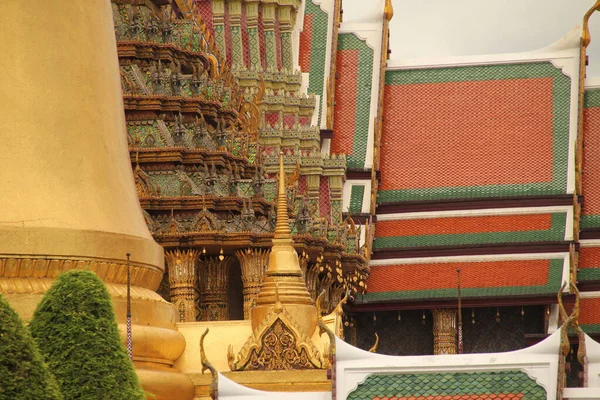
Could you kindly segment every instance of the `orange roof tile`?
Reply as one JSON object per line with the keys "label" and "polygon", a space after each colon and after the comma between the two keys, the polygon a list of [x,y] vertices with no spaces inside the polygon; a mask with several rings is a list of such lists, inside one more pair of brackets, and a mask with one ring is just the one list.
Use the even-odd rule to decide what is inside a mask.
{"label": "orange roof tile", "polygon": [[506,215],[484,216],[474,216],[439,218],[384,221],[378,221],[376,232],[377,237],[408,236],[442,234],[458,234],[473,233],[496,232],[508,232],[523,231],[546,230],[550,229],[552,225],[552,214],[529,214],[525,215]]}
{"label": "orange roof tile", "polygon": [[[536,182],[551,182],[553,175],[553,79],[549,77],[482,81],[427,83],[387,86],[384,93],[386,106],[382,140],[381,163],[382,174],[381,190],[390,190],[502,184],[522,184]],[[336,95],[336,101],[341,97]]]}

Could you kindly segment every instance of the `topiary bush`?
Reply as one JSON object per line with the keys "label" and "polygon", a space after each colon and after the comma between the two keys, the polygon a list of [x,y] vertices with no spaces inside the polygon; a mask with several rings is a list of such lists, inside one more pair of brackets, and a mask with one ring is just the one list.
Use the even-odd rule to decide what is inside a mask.
{"label": "topiary bush", "polygon": [[58,383],[65,399],[80,399],[141,400],[146,398],[140,386],[133,366],[120,339],[118,328],[110,296],[103,282],[94,273],[87,271],[69,271],[59,276],[37,307],[30,325],[30,330]]}
{"label": "topiary bush", "polygon": [[0,400],[26,400],[33,399],[64,400],[60,392],[54,377],[49,371],[29,332],[20,318],[0,294]]}

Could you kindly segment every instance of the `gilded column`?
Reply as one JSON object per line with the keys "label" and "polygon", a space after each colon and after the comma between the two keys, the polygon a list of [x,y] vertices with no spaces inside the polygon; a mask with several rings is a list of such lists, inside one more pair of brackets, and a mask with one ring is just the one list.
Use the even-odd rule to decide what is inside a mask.
{"label": "gilded column", "polygon": [[228,294],[229,272],[230,257],[218,256],[220,257],[209,257],[199,262],[200,268],[200,320],[205,321],[220,321],[229,319]]}
{"label": "gilded column", "polygon": [[433,309],[433,323],[434,345],[434,355],[447,354],[456,354],[457,338],[457,327],[456,323],[457,311],[456,309]]}
{"label": "gilded column", "polygon": [[174,251],[166,251],[165,256],[168,267],[169,282],[171,301],[176,307],[179,312],[179,322],[192,322],[196,321],[196,303],[197,293],[196,289],[197,281],[197,274],[196,267],[198,255],[198,250],[187,250],[181,251],[178,249]]}
{"label": "gilded column", "polygon": [[292,37],[293,26],[296,18],[296,13],[292,6],[284,5],[277,8],[280,27],[281,47],[282,69],[289,73],[293,73]]}
{"label": "gilded column", "polygon": [[243,69],[244,65],[242,35],[241,28],[242,4],[241,0],[228,1],[228,7],[231,35],[231,45],[232,67],[235,69]]}
{"label": "gilded column", "polygon": [[262,8],[262,17],[264,29],[265,43],[265,50],[266,70],[273,70],[277,69],[278,62],[277,61],[277,48],[275,34],[275,26],[276,4],[270,3],[263,3]]}
{"label": "gilded column", "polygon": [[268,261],[270,250],[266,249],[249,249],[237,251],[236,255],[240,263],[242,276],[244,303],[244,319],[250,319],[250,311],[254,304],[264,277],[268,265]]}
{"label": "gilded column", "polygon": [[250,59],[250,69],[256,71],[261,71],[262,69],[259,34],[258,33],[258,13],[260,1],[254,0],[246,1],[246,16],[248,35],[248,40]]}

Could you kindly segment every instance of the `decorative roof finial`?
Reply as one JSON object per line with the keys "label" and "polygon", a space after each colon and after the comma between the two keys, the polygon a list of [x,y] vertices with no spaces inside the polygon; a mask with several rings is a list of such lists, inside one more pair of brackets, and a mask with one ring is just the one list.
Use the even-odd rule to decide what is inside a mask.
{"label": "decorative roof finial", "polygon": [[289,226],[289,220],[287,206],[287,195],[285,174],[283,160],[283,152],[279,152],[279,183],[278,181],[279,191],[277,201],[277,221],[275,231],[275,239],[291,239],[291,234]]}
{"label": "decorative roof finial", "polygon": [[393,18],[394,12],[391,0],[386,0],[385,2],[384,11],[384,15],[388,22]]}

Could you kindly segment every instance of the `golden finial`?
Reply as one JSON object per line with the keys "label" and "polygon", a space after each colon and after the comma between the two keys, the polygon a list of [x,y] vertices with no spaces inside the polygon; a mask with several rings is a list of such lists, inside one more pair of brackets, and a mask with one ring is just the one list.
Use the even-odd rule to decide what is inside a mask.
{"label": "golden finial", "polygon": [[286,183],[283,159],[283,152],[280,152],[279,157],[279,183],[278,181],[279,191],[277,201],[277,220],[274,238],[277,239],[291,239],[291,234],[289,226],[289,219],[287,209],[287,198]]}
{"label": "golden finial", "polygon": [[374,344],[369,350],[369,352],[374,353],[376,353],[378,348],[379,342],[379,337],[377,333],[378,332],[375,332],[375,336],[376,340]]}
{"label": "golden finial", "polygon": [[583,46],[587,48],[587,47],[591,41],[591,38],[589,30],[589,20],[592,14],[596,11],[600,11],[600,0],[597,0],[595,4],[588,10],[584,16],[583,20],[582,37],[582,42]]}
{"label": "golden finial", "polygon": [[384,8],[384,15],[388,22],[393,18],[394,13],[393,9],[392,2],[391,0],[386,0]]}

